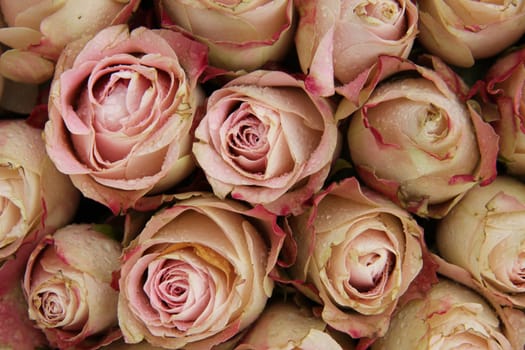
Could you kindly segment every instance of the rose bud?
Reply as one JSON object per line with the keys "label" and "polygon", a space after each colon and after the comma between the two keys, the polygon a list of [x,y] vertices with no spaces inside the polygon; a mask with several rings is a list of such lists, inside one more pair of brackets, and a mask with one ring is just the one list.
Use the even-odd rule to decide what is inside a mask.
{"label": "rose bud", "polygon": [[261,349],[284,350],[294,349],[309,350],[327,349],[328,350],[350,350],[355,348],[349,338],[345,338],[328,328],[325,322],[320,318],[315,316],[308,307],[296,304],[292,301],[285,302],[279,299],[268,304],[263,312],[256,322],[250,328],[235,348],[235,350],[257,350]]}
{"label": "rose bud", "polygon": [[418,1],[419,17],[419,30],[418,39],[427,50],[450,64],[463,67],[473,66],[476,60],[490,57],[495,55],[512,45],[525,33],[525,3],[521,1],[498,1],[444,0],[424,0]]}
{"label": "rose bud", "polygon": [[[384,194],[401,206],[422,217],[440,218],[446,214],[467,190],[479,183],[487,184],[496,176],[497,136],[491,126],[483,120],[478,112],[479,106],[472,100],[465,101],[458,96],[461,92],[460,78],[434,57],[434,69],[413,64],[412,68],[403,72],[412,72],[414,76],[400,75],[395,79],[385,79],[377,85],[361,108],[352,115],[347,133],[351,159],[361,180],[370,187]],[[385,57],[382,60],[399,62],[397,58]]]}
{"label": "rose bud", "polygon": [[490,99],[486,106],[488,110],[496,112],[491,116],[491,123],[499,137],[499,160],[504,163],[508,174],[520,176],[525,176],[525,134],[524,130],[525,118],[525,97],[522,95],[525,88],[525,47],[502,56],[492,64],[485,77],[486,85],[486,90]]}
{"label": "rose bud", "polygon": [[[32,127],[22,120],[0,120],[0,138],[2,145],[0,149],[0,266],[13,258],[24,264],[31,251],[43,236],[70,222],[75,214],[80,197],[78,192],[73,186],[68,177],[58,172],[46,153],[40,130]],[[0,277],[3,269],[0,268]]]}
{"label": "rose bud", "polygon": [[32,253],[26,268],[23,285],[28,304],[29,315],[44,332],[51,345],[60,349],[80,348],[85,349],[95,349],[116,339],[121,337],[117,319],[118,292],[112,286],[113,272],[119,270],[121,247],[117,241],[96,230],[94,226],[89,224],[70,224],[59,229],[42,240]]}
{"label": "rose bud", "polygon": [[305,213],[288,219],[290,230],[297,245],[297,259],[290,269],[291,279],[305,283],[300,288],[308,297],[322,304],[322,319],[334,328],[355,338],[380,336],[386,331],[390,318],[396,307],[399,299],[406,291],[423,267],[423,254],[424,250],[423,231],[409,213],[382,196],[366,188],[360,186],[356,178],[352,177],[331,185],[315,197],[313,207]]}
{"label": "rose bud", "polygon": [[179,201],[153,215],[144,228],[125,250],[119,280],[120,291],[118,317],[125,341],[130,344],[145,341],[153,345],[166,348],[209,349],[233,338],[255,321],[262,311],[273,290],[273,280],[268,276],[274,268],[280,244],[269,243],[285,233],[277,231],[276,217],[261,208],[250,209],[235,201],[221,200],[210,194],[189,193],[179,197]]}
{"label": "rose bud", "polygon": [[328,100],[306,92],[303,82],[283,72],[259,70],[237,78],[212,93],[207,102],[207,112],[196,129],[193,149],[197,162],[203,170],[216,195],[222,198],[228,196],[248,202],[253,205],[261,204],[274,213],[281,215],[301,213],[305,203],[322,187],[338,149],[339,137],[332,106]]}
{"label": "rose bud", "polygon": [[186,177],[195,168],[191,151],[192,125],[204,97],[197,80],[206,64],[206,47],[181,35],[170,30],[153,30],[141,27],[130,32],[126,25],[105,28],[79,48],[72,44],[66,49],[57,65],[60,70],[52,82],[49,106],[49,120],[45,128],[46,149],[59,170],[71,177],[73,183],[85,196],[105,205],[117,214],[133,207],[140,198],[168,189]]}
{"label": "rose bud", "polygon": [[495,312],[487,302],[478,294],[466,287],[448,280],[444,279],[434,285],[424,299],[415,299],[405,305],[397,311],[393,318],[389,329],[385,336],[377,340],[372,346],[371,350],[426,349],[432,350],[443,349],[474,349],[509,350],[514,349],[503,333],[502,326]]}
{"label": "rose bud", "polygon": [[373,65],[379,55],[389,55],[407,58],[410,52],[417,34],[418,11],[416,5],[411,0],[364,0],[319,1],[299,0],[297,4],[300,16],[295,38],[296,49],[300,65],[303,72],[308,75],[307,85],[312,91],[325,96],[334,94],[334,77],[337,84],[344,84],[353,80],[361,73]]}
{"label": "rose bud", "polygon": [[0,73],[12,80],[26,83],[37,84],[44,82],[52,78],[55,63],[64,47],[69,43],[85,35],[93,35],[102,29],[111,25],[126,23],[139,5],[140,0],[92,0],[88,2],[70,0],[66,1],[50,1],[34,0],[20,1],[0,0],[0,8],[7,26],[0,29],[0,42],[11,48],[0,56]]}
{"label": "rose bud", "polygon": [[282,60],[292,47],[295,28],[295,21],[294,2],[290,0],[262,0],[240,1],[206,0],[187,1],[183,0],[156,0],[162,27],[185,33],[206,45],[209,49],[209,59],[212,66],[232,71],[251,71],[261,67],[265,64]]}
{"label": "rose bud", "polygon": [[490,185],[482,187],[478,186],[472,188],[452,210],[438,224],[436,234],[436,242],[440,256],[450,263],[457,265],[470,272],[472,278],[479,282],[482,287],[499,298],[502,304],[509,304],[525,309],[525,233],[522,229],[525,225],[525,184],[511,177],[498,176]]}

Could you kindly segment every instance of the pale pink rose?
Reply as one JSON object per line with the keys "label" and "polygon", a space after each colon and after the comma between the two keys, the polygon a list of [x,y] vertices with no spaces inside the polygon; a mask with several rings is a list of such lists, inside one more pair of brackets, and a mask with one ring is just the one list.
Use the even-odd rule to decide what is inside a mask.
{"label": "pale pink rose", "polygon": [[514,307],[511,303],[505,302],[502,303],[505,299],[491,291],[481,284],[479,280],[475,279],[469,271],[457,265],[450,263],[437,254],[432,254],[432,258],[437,264],[439,274],[463,285],[476,292],[480,295],[484,297],[485,301],[489,303],[491,307],[496,313],[501,323],[502,332],[510,343],[513,349],[523,349],[525,346],[525,313],[523,309]]}
{"label": "pale pink rose", "polygon": [[248,202],[253,205],[261,204],[278,215],[297,214],[301,212],[305,203],[323,186],[338,151],[339,137],[331,103],[326,99],[312,95],[305,90],[304,82],[283,72],[258,70],[237,78],[213,92],[208,100],[206,113],[196,129],[193,149],[197,162],[203,170],[216,195],[223,199],[229,195],[235,199]]}
{"label": "pale pink rose", "polygon": [[313,92],[327,96],[334,94],[335,85],[345,84],[355,79],[360,73],[369,68],[375,63],[379,55],[389,55],[407,58],[410,52],[417,34],[418,11],[416,5],[411,0],[353,0],[321,1],[299,0],[297,5],[300,17],[295,39],[296,49],[300,65],[303,72],[308,75],[307,86]]}
{"label": "pale pink rose", "polygon": [[419,17],[419,30],[418,39],[428,51],[440,57],[445,61],[456,66],[467,67],[473,66],[476,60],[490,57],[495,55],[512,45],[525,33],[525,5],[524,1],[496,0],[483,1],[467,0],[425,0],[418,1]]}
{"label": "pale pink rose", "polygon": [[146,195],[166,190],[186,177],[195,168],[191,150],[193,123],[204,97],[197,80],[206,65],[206,50],[204,46],[177,33],[167,30],[153,30],[142,27],[129,31],[126,24],[107,28],[99,32],[84,45],[70,45],[65,49],[57,66],[58,71],[52,83],[49,104],[49,120],[45,128],[46,149],[59,170],[68,175],[84,195],[109,207],[115,214],[125,211]]}
{"label": "pale pink rose", "polygon": [[179,196],[176,203],[154,214],[144,228],[125,250],[119,280],[120,292],[118,313],[119,323],[127,343],[137,343],[145,341],[153,345],[167,348],[208,349],[232,339],[254,322],[263,310],[273,290],[273,281],[269,276],[275,266],[280,248],[279,237],[283,237],[276,223],[276,217],[261,208],[250,209],[235,201],[221,200],[210,194],[189,193]]}
{"label": "pale pink rose", "polygon": [[140,3],[140,0],[93,0],[89,1],[75,0],[52,1],[34,0],[23,0],[19,1],[1,0],[0,9],[7,26],[0,29],[0,42],[11,48],[0,56],[0,74],[12,80],[35,84],[45,82],[52,77],[55,63],[65,45],[85,35],[91,35],[108,26],[127,22]]}
{"label": "pale pink rose", "polygon": [[386,332],[390,319],[400,300],[423,268],[423,259],[426,252],[423,239],[423,230],[409,213],[382,196],[360,185],[356,178],[348,178],[338,183],[334,183],[315,197],[313,207],[307,212],[288,219],[290,230],[297,245],[297,261],[290,267],[291,280],[305,283],[298,286],[301,291],[322,305],[322,319],[334,328],[356,338],[380,336]]}
{"label": "pale pink rose", "polygon": [[21,283],[27,261],[31,252],[43,236],[68,223],[74,216],[79,198],[79,194],[66,176],[58,172],[45,153],[44,145],[41,135],[41,130],[33,128],[22,120],[0,120],[0,281],[0,349],[10,349],[31,350],[46,345],[46,338],[29,317]]}
{"label": "pale pink rose", "polygon": [[41,136],[42,130],[31,127],[23,120],[0,120],[0,264],[15,256],[23,261],[43,236],[70,222],[74,217],[80,197],[78,192],[73,186],[68,177],[60,173],[55,167],[45,152],[44,143]]}
{"label": "pale pink rose", "polygon": [[257,320],[250,328],[235,348],[235,350],[258,350],[262,349],[283,350],[317,350],[321,349],[330,350],[350,350],[354,349],[354,345],[348,336],[344,336],[329,328],[325,322],[319,317],[314,315],[308,305],[301,305],[296,303],[292,300],[288,301],[280,300],[274,300],[269,303],[261,315]]}
{"label": "pale pink rose", "polygon": [[491,116],[491,123],[499,136],[499,160],[505,164],[506,172],[513,175],[521,176],[525,176],[525,89],[525,47],[500,57],[497,61],[494,62],[488,71],[485,78],[486,84],[486,90],[489,95],[489,100],[488,105],[484,106],[490,111],[496,112]]}
{"label": "pale pink rose", "polygon": [[501,304],[525,308],[525,233],[523,229],[525,225],[525,184],[511,177],[498,176],[490,185],[482,187],[478,186],[471,189],[462,199],[438,224],[435,239],[440,256],[450,263],[457,265],[468,271],[481,286],[500,300]]}
{"label": "pale pink rose", "polygon": [[379,339],[372,345],[371,350],[426,349],[430,350],[447,349],[459,349],[516,350],[504,335],[504,327],[491,305],[481,296],[469,288],[446,279],[442,279],[433,286],[425,298],[413,300],[399,309],[392,319],[390,327],[385,336]]}
{"label": "pale pink rose", "polygon": [[420,216],[439,218],[445,215],[467,190],[479,183],[486,184],[493,180],[496,175],[496,161],[498,149],[498,138],[491,126],[483,120],[479,112],[479,106],[472,100],[465,100],[462,96],[464,86],[458,76],[436,58],[432,58],[432,66],[426,67],[391,57],[383,57],[384,61],[393,61],[404,67],[397,72],[414,72],[413,76],[379,80],[373,88],[369,86],[370,96],[356,112],[352,114],[347,133],[350,157],[361,180],[369,186],[386,195],[401,206]]}
{"label": "pale pink rose", "polygon": [[295,15],[294,2],[290,0],[252,0],[248,1],[228,0],[156,0],[161,22],[161,26],[186,33],[209,47],[209,57],[211,65],[228,70],[237,71],[251,71],[261,67],[265,64],[281,60],[287,55],[293,44],[293,37],[295,30]]}
{"label": "pale pink rose", "polygon": [[28,304],[29,315],[43,331],[52,346],[62,349],[96,349],[106,344],[122,336],[118,327],[117,314],[118,292],[113,285],[113,273],[119,269],[121,249],[120,243],[99,232],[91,224],[70,224],[59,229],[42,240],[32,253],[26,268],[23,285]]}

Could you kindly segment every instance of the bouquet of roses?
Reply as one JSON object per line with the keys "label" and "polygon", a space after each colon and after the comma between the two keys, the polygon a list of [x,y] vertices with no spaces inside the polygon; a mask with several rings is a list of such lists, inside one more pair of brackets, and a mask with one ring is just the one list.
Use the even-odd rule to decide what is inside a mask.
{"label": "bouquet of roses", "polygon": [[0,348],[17,350],[134,349],[240,350],[281,349],[525,349],[525,2],[457,0],[103,0],[83,1],[0,0],[0,337]]}

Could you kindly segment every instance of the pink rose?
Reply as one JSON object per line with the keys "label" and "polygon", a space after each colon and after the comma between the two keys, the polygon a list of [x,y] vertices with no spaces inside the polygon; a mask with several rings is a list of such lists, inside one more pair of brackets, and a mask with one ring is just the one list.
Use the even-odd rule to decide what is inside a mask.
{"label": "pink rose", "polygon": [[45,82],[52,77],[55,63],[65,45],[85,35],[91,35],[108,26],[127,22],[140,3],[140,0],[92,0],[88,2],[71,0],[67,1],[47,1],[37,0],[19,1],[1,0],[0,7],[7,27],[0,29],[0,42],[11,48],[0,56],[0,73],[12,80],[34,84]]}
{"label": "pink rose", "polygon": [[372,345],[371,350],[426,349],[430,350],[447,349],[469,349],[504,350],[519,349],[511,344],[504,334],[504,327],[494,309],[476,292],[464,286],[443,278],[441,281],[434,285],[425,298],[413,300],[399,309],[392,319],[391,325],[385,336],[379,339]]}
{"label": "pink rose", "polygon": [[409,213],[380,195],[366,188],[361,187],[355,178],[348,178],[338,183],[334,183],[314,198],[314,205],[309,211],[288,220],[293,237],[297,245],[297,260],[290,270],[292,280],[305,283],[298,286],[305,294],[322,305],[322,318],[330,326],[355,338],[380,336],[386,332],[391,316],[396,308],[400,297],[404,295],[423,267],[423,254],[425,250],[422,229]]}
{"label": "pink rose", "polygon": [[168,30],[153,30],[141,27],[129,32],[127,25],[108,27],[99,32],[84,45],[72,44],[66,48],[57,65],[59,70],[52,84],[49,106],[49,120],[45,129],[46,149],[59,170],[68,175],[85,196],[106,205],[115,213],[125,211],[146,195],[166,190],[186,177],[195,168],[191,153],[192,125],[203,100],[203,93],[196,82],[206,65],[206,51],[204,46],[188,39],[182,35]]}
{"label": "pink rose", "polygon": [[280,215],[301,212],[305,203],[322,187],[338,150],[338,131],[330,102],[326,99],[312,95],[306,91],[303,82],[283,72],[259,70],[237,78],[212,93],[207,102],[207,112],[196,129],[193,149],[197,162],[203,170],[216,195],[223,199],[229,195],[236,199],[246,201],[254,205],[261,204],[271,211]]}
{"label": "pink rose", "polygon": [[51,345],[63,349],[79,348],[86,349],[95,349],[120,337],[121,333],[118,328],[117,315],[118,292],[112,287],[113,272],[119,269],[121,248],[118,242],[95,230],[90,224],[71,224],[44,238],[32,253],[26,268],[23,287],[27,299],[30,318],[43,330]]}
{"label": "pink rose", "polygon": [[471,189],[453,209],[438,224],[436,234],[436,243],[440,256],[450,263],[457,265],[468,271],[481,287],[500,299],[501,304],[525,308],[525,233],[523,229],[525,225],[525,184],[513,178],[499,176],[490,185],[482,187],[477,186]]}
{"label": "pink rose", "polygon": [[233,71],[251,71],[261,67],[267,63],[282,60],[292,47],[295,24],[294,2],[290,0],[257,0],[245,1],[199,0],[191,1],[181,0],[156,0],[159,9],[162,27],[184,32],[210,47],[209,57],[211,65]]}
{"label": "pink rose", "polygon": [[276,217],[260,208],[249,209],[234,201],[218,199],[210,194],[189,193],[178,197],[175,204],[159,211],[149,220],[144,228],[125,250],[119,280],[120,291],[118,317],[126,343],[138,343],[144,340],[153,345],[167,348],[208,349],[232,339],[256,320],[262,311],[273,290],[273,282],[269,275],[276,263],[276,258],[283,236],[276,225]]}
{"label": "pink rose", "polygon": [[334,84],[345,84],[355,79],[360,73],[369,68],[376,62],[379,55],[389,55],[407,58],[410,52],[417,34],[418,11],[416,5],[411,0],[369,0],[361,1],[351,0],[329,1],[316,1],[302,0],[297,2],[300,18],[295,39],[297,55],[303,72],[308,75],[307,86],[314,92],[327,96],[334,94]]}
{"label": "pink rose", "polygon": [[384,194],[403,207],[420,216],[438,218],[444,216],[466,191],[479,183],[487,184],[496,176],[497,136],[491,126],[483,120],[479,112],[479,106],[474,101],[462,99],[465,87],[458,76],[437,58],[431,58],[432,68],[426,67],[392,57],[381,57],[377,75],[383,65],[389,69],[393,67],[399,72],[413,71],[413,77],[400,76],[396,79],[373,80],[378,84],[367,88],[370,93],[369,97],[356,112],[352,114],[347,133],[350,157],[361,180],[370,187]]}
{"label": "pink rose", "polygon": [[486,75],[487,90],[491,103],[485,106],[489,111],[494,109],[491,122],[499,136],[499,160],[505,164],[507,173],[519,176],[525,176],[525,98],[523,92],[525,88],[525,47],[502,56],[492,64]]}
{"label": "pink rose", "polygon": [[425,0],[418,1],[419,15],[419,30],[418,39],[428,51],[440,57],[445,61],[456,66],[469,67],[475,64],[475,60],[493,56],[507,48],[517,41],[525,32],[525,4],[521,1],[483,1],[461,0]]}
{"label": "pink rose", "polygon": [[0,260],[2,264],[7,260],[16,256],[24,264],[31,251],[43,236],[70,222],[74,217],[80,197],[78,192],[73,186],[69,178],[58,171],[50,160],[46,153],[40,130],[32,127],[22,120],[0,120],[0,241]]}

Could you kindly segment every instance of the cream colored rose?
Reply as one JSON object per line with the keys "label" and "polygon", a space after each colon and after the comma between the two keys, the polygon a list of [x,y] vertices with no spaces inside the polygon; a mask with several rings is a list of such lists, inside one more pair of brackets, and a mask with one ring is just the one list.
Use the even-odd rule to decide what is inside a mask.
{"label": "cream colored rose", "polygon": [[314,207],[308,212],[296,217],[289,217],[290,227],[297,245],[297,261],[290,269],[292,280],[304,282],[304,288],[299,288],[314,300],[322,304],[322,319],[331,326],[356,338],[377,336],[385,333],[391,316],[395,309],[400,298],[423,267],[423,231],[409,213],[378,194],[360,186],[355,178],[348,178],[340,183],[332,185],[314,198]]}
{"label": "cream colored rose", "polygon": [[418,38],[424,47],[447,62],[456,66],[469,67],[473,65],[477,59],[487,58],[495,55],[516,42],[525,32],[525,2],[513,0],[490,0],[486,1],[464,0],[423,0],[418,2],[419,14],[419,31]]}
{"label": "cream colored rose", "polygon": [[30,126],[23,119],[18,120],[0,120],[0,261],[4,261],[8,258],[17,254],[22,255],[19,250],[22,246],[26,252],[36,245],[41,237],[70,222],[75,214],[80,196],[68,177],[57,170],[46,153],[41,134],[42,130]]}
{"label": "cream colored rose", "polygon": [[467,270],[478,283],[480,287],[496,297],[502,305],[511,305],[521,308],[525,307],[525,184],[513,178],[500,176],[490,185],[471,189],[448,215],[439,222],[436,234],[436,241],[440,256],[449,262]]}
{"label": "cream colored rose", "polygon": [[293,0],[250,0],[246,1],[202,0],[159,0],[158,4],[162,26],[174,30],[185,32],[206,45],[209,49],[210,64],[214,66],[229,70],[252,71],[261,67],[265,64],[282,60],[292,47],[296,14]]}
{"label": "cream colored rose", "polygon": [[478,294],[464,286],[444,279],[434,285],[424,299],[417,299],[413,300],[399,309],[393,318],[389,329],[385,336],[377,340],[372,346],[371,350],[389,350],[410,349],[417,350],[468,349],[509,350],[513,349],[510,343],[503,333],[501,324],[497,315],[488,303]]}
{"label": "cream colored rose", "polygon": [[208,194],[203,194],[190,196],[156,213],[148,222],[145,227],[124,251],[119,283],[120,289],[118,317],[125,341],[131,343],[146,341],[154,345],[168,348],[209,349],[229,341],[255,321],[262,311],[275,286],[269,275],[275,263],[273,251],[266,243],[275,228],[271,221],[274,216],[263,214],[267,219],[258,218],[258,210],[249,209],[237,202],[219,199]]}
{"label": "cream colored rose", "polygon": [[301,305],[292,301],[276,300],[270,302],[256,322],[250,328],[237,345],[234,350],[258,350],[262,349],[285,350],[316,350],[320,349],[333,350],[350,350],[355,348],[350,338],[329,329],[324,321],[319,317],[314,315],[308,305]]}
{"label": "cream colored rose", "polygon": [[418,13],[416,5],[412,1],[402,0],[359,0],[313,1],[295,1],[299,14],[299,20],[295,38],[296,50],[302,71],[308,75],[306,79],[308,88],[313,92],[327,96],[334,94],[334,86],[348,83],[357,78],[359,74],[367,70],[376,62],[379,55],[388,55],[407,58],[415,40],[417,32]]}

